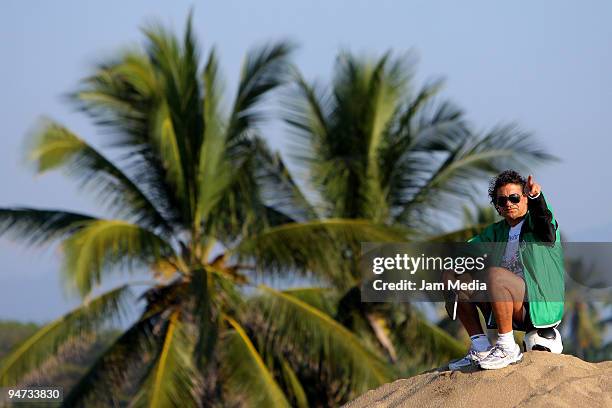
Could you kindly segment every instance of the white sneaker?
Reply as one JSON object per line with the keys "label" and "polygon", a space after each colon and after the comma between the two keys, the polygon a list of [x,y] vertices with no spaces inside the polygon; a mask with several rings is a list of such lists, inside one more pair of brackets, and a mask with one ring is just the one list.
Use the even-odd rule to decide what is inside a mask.
{"label": "white sneaker", "polygon": [[452,361],[448,364],[449,370],[459,370],[459,369],[471,366],[478,366],[478,363],[482,360],[489,354],[492,349],[490,348],[484,351],[477,351],[471,347],[470,348],[466,356],[460,359]]}
{"label": "white sneaker", "polygon": [[487,356],[479,362],[480,367],[484,369],[498,369],[506,367],[521,360],[523,355],[518,344],[514,343],[512,347],[506,348],[496,344]]}

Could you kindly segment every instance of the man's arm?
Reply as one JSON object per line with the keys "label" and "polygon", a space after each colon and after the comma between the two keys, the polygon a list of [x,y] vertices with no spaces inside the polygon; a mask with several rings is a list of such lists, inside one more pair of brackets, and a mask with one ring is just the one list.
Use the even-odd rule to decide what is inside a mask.
{"label": "man's arm", "polygon": [[533,226],[535,235],[543,242],[547,242],[554,243],[556,239],[556,231],[558,227],[558,224],[549,208],[541,191],[541,186],[533,181],[533,178],[530,174],[526,187],[528,198],[528,209],[531,216]]}

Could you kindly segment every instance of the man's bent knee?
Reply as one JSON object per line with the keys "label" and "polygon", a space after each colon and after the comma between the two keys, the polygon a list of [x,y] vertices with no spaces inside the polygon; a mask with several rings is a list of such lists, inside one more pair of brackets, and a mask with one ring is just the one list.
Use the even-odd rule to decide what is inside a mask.
{"label": "man's bent knee", "polygon": [[487,284],[487,291],[489,295],[490,301],[500,301],[504,302],[511,301],[522,301],[525,293],[525,285],[524,281],[510,270],[500,267],[491,267],[486,270],[484,279]]}
{"label": "man's bent knee", "polygon": [[[449,281],[453,282],[458,281],[469,283],[473,280],[472,276],[468,273],[458,274],[453,271],[447,270],[442,272],[441,276],[442,282],[446,283]],[[468,290],[454,289],[451,291],[458,295],[458,300],[462,302],[469,302],[475,292]]]}

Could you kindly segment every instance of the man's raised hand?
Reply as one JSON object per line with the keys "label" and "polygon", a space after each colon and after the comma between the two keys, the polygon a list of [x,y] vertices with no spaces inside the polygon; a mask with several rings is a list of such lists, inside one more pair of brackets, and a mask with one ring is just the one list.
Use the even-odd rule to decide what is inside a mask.
{"label": "man's raised hand", "polygon": [[526,187],[525,189],[527,193],[530,197],[535,197],[539,195],[541,191],[541,186],[537,183],[534,180],[533,176],[529,174],[527,181]]}

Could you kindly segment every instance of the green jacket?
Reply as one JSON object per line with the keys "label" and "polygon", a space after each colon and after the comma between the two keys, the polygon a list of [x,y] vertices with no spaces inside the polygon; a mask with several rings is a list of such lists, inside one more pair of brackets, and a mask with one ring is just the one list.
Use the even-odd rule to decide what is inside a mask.
{"label": "green jacket", "polygon": [[[538,328],[556,326],[561,320],[563,315],[564,301],[564,266],[563,255],[558,224],[542,193],[535,199],[528,198],[528,211],[521,229],[519,249],[520,258],[523,265],[527,292],[526,297],[529,302],[529,311],[531,320],[534,326]],[[503,220],[488,226],[481,234],[472,238],[467,242],[500,243],[507,243],[510,226]],[[493,260],[493,265],[500,265],[505,249],[505,245],[497,245]]]}

